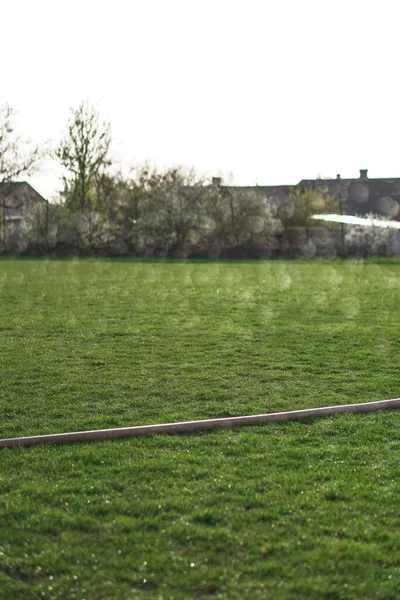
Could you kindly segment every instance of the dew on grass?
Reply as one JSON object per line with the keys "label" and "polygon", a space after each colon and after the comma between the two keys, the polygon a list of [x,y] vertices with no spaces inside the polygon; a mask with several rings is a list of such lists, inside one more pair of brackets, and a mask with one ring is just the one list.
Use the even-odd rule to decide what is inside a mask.
{"label": "dew on grass", "polygon": [[347,319],[352,319],[356,317],[359,313],[360,307],[360,303],[358,298],[349,296],[349,297],[343,299],[342,304],[342,309]]}
{"label": "dew on grass", "polygon": [[253,302],[255,298],[255,294],[253,290],[247,288],[243,290],[239,290],[237,295],[242,301],[248,303]]}
{"label": "dew on grass", "polygon": [[279,288],[281,291],[288,290],[292,285],[292,279],[288,274],[284,274],[279,278],[278,283]]}
{"label": "dew on grass", "polygon": [[261,321],[265,324],[269,323],[273,318],[274,317],[274,313],[272,309],[268,306],[262,306],[260,310],[260,315]]}
{"label": "dew on grass", "polygon": [[328,301],[328,294],[325,292],[321,292],[318,294],[313,296],[313,301],[315,305],[321,307],[321,308],[327,305]]}

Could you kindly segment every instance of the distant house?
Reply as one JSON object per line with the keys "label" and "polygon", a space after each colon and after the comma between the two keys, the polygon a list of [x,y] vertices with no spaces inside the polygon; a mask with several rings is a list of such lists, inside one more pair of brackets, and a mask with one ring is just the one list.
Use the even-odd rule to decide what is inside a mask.
{"label": "distant house", "polygon": [[[253,191],[264,195],[275,206],[289,201],[290,191],[298,189],[304,190],[308,189],[324,191],[336,197],[343,207],[344,214],[357,215],[363,215],[369,213],[379,214],[392,219],[400,219],[400,178],[368,178],[367,170],[361,169],[359,178],[344,179],[337,175],[335,179],[325,178],[319,178],[307,180],[301,180],[298,184],[292,185],[262,186],[227,186],[226,189],[234,189],[246,191]],[[221,178],[213,178],[213,185],[221,185]]]}
{"label": "distant house", "polygon": [[341,199],[345,206],[345,213],[352,215],[362,215],[368,213],[379,214],[388,218],[399,220],[400,214],[400,178],[368,178],[368,172],[365,168],[360,171],[360,177],[355,179],[343,179],[338,175],[333,179],[302,180],[298,185],[304,188],[310,187],[315,190],[324,189],[330,194],[335,196]]}
{"label": "distant house", "polygon": [[47,200],[40,195],[31,185],[26,182],[4,182],[0,184],[0,215],[7,222],[18,222],[25,218],[29,207],[36,206],[42,204],[47,204]]}

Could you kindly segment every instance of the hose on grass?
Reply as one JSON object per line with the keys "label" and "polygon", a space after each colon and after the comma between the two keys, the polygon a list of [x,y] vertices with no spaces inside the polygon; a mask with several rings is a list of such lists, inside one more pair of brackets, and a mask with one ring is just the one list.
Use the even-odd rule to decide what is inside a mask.
{"label": "hose on grass", "polygon": [[342,413],[355,413],[372,412],[389,409],[400,409],[400,398],[395,399],[333,406],[273,413],[191,421],[127,427],[42,435],[0,439],[0,449],[19,447],[25,447],[48,443],[57,444],[68,444],[80,442],[99,441],[113,439],[159,434],[180,434],[217,429],[241,426],[259,425],[266,423],[296,420],[304,420],[330,416]]}

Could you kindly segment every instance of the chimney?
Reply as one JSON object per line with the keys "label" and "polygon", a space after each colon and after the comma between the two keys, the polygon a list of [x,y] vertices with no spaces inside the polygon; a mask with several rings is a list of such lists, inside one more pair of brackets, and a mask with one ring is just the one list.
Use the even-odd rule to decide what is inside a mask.
{"label": "chimney", "polygon": [[367,169],[360,169],[360,179],[362,180],[366,180],[368,179],[367,175],[368,171]]}
{"label": "chimney", "polygon": [[216,186],[221,186],[221,181],[222,181],[221,177],[212,177],[212,184]]}
{"label": "chimney", "polygon": [[341,178],[340,174],[337,174],[336,177],[337,180],[340,180]]}

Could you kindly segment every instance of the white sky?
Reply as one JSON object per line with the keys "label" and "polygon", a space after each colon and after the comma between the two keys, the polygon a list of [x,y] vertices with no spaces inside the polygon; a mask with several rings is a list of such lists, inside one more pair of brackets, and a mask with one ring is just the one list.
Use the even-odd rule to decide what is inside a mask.
{"label": "white sky", "polygon": [[[159,166],[190,165],[206,175],[232,174],[236,184],[270,184],[296,183],[302,178],[325,176],[357,177],[360,168],[369,168],[369,177],[400,176],[399,28],[400,0],[211,0],[131,0],[95,1],[14,0],[0,5],[2,59],[0,104],[7,102],[18,111],[18,128],[35,141],[60,139],[71,108],[84,100],[94,104],[105,119],[111,121],[114,141],[113,154],[125,167],[149,159]],[[41,174],[31,179],[39,192],[50,197],[59,186],[57,166],[49,164]]]}

